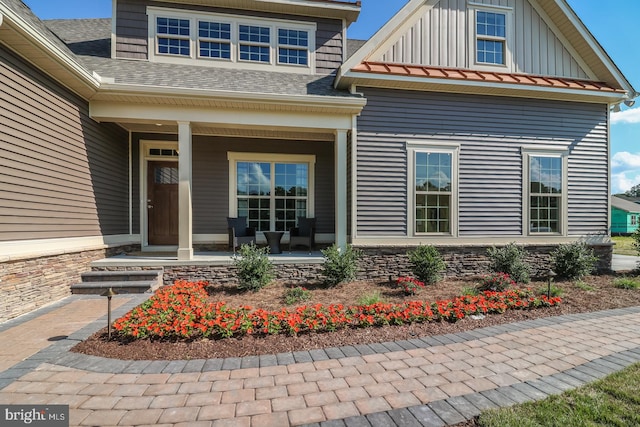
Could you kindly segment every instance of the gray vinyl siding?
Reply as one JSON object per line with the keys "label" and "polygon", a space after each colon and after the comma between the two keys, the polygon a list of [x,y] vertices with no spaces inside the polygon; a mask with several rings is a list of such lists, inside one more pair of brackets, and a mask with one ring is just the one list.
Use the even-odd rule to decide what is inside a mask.
{"label": "gray vinyl siding", "polygon": [[[419,19],[385,52],[373,59],[388,62],[426,65],[457,68],[475,68],[470,59],[469,51],[476,48],[470,44],[469,32],[473,30],[469,24],[470,14],[466,0],[440,0],[438,4],[429,10]],[[513,72],[557,76],[572,78],[588,78],[587,74],[553,31],[528,0],[478,0],[475,4],[502,6],[512,8],[513,39],[510,48],[512,55]]]}
{"label": "gray vinyl siding", "polygon": [[[311,154],[316,156],[315,173],[315,212],[318,233],[334,233],[334,176],[335,175],[333,142],[310,142],[219,137],[193,135],[193,170],[192,174],[193,186],[192,190],[193,204],[193,234],[225,234],[227,230],[226,218],[229,214],[229,167],[228,152],[269,153],[288,154]],[[135,141],[146,140],[175,140],[175,136],[147,134],[135,134]],[[135,204],[134,218],[139,217],[139,206]],[[134,175],[138,175],[138,169],[136,165]]]}
{"label": "gray vinyl siding", "polygon": [[[178,9],[183,10],[187,9],[194,12],[200,11],[216,13],[226,13],[251,17],[263,17],[275,19],[308,22],[313,22],[317,23],[316,40],[316,74],[330,74],[335,72],[340,66],[342,62],[344,45],[342,29],[342,22],[338,20],[264,13],[241,10],[235,10],[188,5]],[[118,0],[117,4],[116,37],[116,57],[132,59],[148,59],[148,18],[146,12],[148,6],[167,8],[171,6],[161,2],[128,0]]]}
{"label": "gray vinyl siding", "polygon": [[359,88],[369,101],[358,121],[357,207],[359,236],[407,236],[407,141],[459,144],[459,237],[486,236],[518,236],[522,234],[522,146],[543,146],[569,150],[568,171],[568,231],[571,236],[607,231],[608,187],[607,110],[605,105],[511,98]]}
{"label": "gray vinyl siding", "polygon": [[0,45],[0,184],[0,241],[77,237],[128,233],[128,149],[126,133],[116,126],[98,124],[88,117],[88,104],[65,89]]}
{"label": "gray vinyl siding", "polygon": [[128,1],[118,0],[116,11],[116,57],[128,59],[148,59],[148,19],[146,13],[147,3],[138,1]]}

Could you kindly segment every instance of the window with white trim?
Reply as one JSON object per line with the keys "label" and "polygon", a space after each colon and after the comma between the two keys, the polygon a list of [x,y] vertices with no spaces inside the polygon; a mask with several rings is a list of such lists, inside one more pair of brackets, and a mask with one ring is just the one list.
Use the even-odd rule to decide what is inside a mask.
{"label": "window with white trim", "polygon": [[298,217],[312,216],[313,210],[313,193],[312,189],[315,158],[311,156],[291,156],[257,155],[253,156],[237,153],[229,153],[233,190],[231,203],[233,216],[246,216],[250,227],[254,227],[259,231],[286,231],[295,226]]}
{"label": "window with white trim", "polygon": [[512,59],[510,47],[513,43],[513,8],[501,6],[492,6],[469,2],[469,60],[471,68],[482,70],[497,70],[508,71],[512,69]]}
{"label": "window with white trim", "polygon": [[505,65],[506,43],[506,14],[481,10],[476,10],[476,61],[479,63]]}
{"label": "window with white trim", "polygon": [[190,42],[190,20],[165,17],[157,17],[156,24],[156,35],[157,50],[159,54],[175,55],[188,57],[191,55]]}
{"label": "window with white trim", "polygon": [[411,169],[410,189],[410,196],[413,201],[413,233],[417,235],[425,234],[452,235],[456,234],[457,225],[457,172],[458,146],[431,146],[424,144],[414,144],[408,143]]}
{"label": "window with white trim", "polygon": [[231,38],[231,24],[229,23],[204,20],[198,20],[198,53],[199,57],[231,60],[231,51],[232,47]]}
{"label": "window with white trim", "polygon": [[527,198],[527,210],[526,214],[527,230],[530,235],[542,233],[565,234],[565,223],[567,204],[567,182],[567,167],[566,154],[562,152],[553,152],[527,151],[523,150],[525,166],[525,194]]}
{"label": "window with white trim", "polygon": [[149,41],[155,45],[150,47],[150,61],[185,62],[225,67],[230,67],[245,63],[249,68],[264,69],[272,69],[276,67],[287,67],[287,72],[313,73],[313,62],[316,23],[292,22],[272,19],[208,13],[202,12],[197,14],[160,8],[149,7]]}

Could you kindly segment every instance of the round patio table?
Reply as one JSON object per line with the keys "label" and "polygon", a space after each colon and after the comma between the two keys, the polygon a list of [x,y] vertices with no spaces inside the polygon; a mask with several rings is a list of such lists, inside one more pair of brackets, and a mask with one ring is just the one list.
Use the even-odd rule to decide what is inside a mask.
{"label": "round patio table", "polygon": [[270,231],[265,231],[264,234],[270,249],[270,254],[278,254],[282,253],[280,246],[280,241],[285,232],[274,231],[276,232]]}

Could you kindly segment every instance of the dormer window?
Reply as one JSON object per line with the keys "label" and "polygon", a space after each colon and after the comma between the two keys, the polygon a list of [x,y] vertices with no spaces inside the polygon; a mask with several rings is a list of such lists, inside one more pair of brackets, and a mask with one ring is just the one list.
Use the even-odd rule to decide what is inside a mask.
{"label": "dormer window", "polygon": [[308,32],[306,31],[283,29],[279,29],[278,40],[278,62],[285,64],[308,65]]}
{"label": "dormer window", "polygon": [[157,17],[157,36],[158,52],[162,54],[178,55],[183,56],[190,56],[190,25],[189,20],[181,19],[175,19],[163,17]]}
{"label": "dormer window", "polygon": [[511,67],[511,58],[510,47],[512,43],[512,17],[513,11],[510,7],[492,6],[469,2],[469,56],[471,68],[482,70],[491,70],[510,71]]}
{"label": "dormer window", "polygon": [[227,23],[204,21],[198,21],[199,29],[198,37],[199,51],[199,56],[205,58],[231,59],[231,24]]}
{"label": "dormer window", "polygon": [[239,25],[239,48],[240,60],[245,61],[252,61],[257,62],[270,63],[270,28],[266,27],[245,25]]}
{"label": "dormer window", "polygon": [[158,62],[185,63],[214,66],[271,70],[281,69],[288,72],[313,73],[316,23],[298,22],[261,18],[200,12],[192,13],[163,8],[148,7],[149,21],[149,60]]}

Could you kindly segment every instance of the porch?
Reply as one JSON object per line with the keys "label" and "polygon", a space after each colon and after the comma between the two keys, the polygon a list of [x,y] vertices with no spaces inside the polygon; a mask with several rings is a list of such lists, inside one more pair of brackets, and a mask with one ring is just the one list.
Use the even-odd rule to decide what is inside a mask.
{"label": "porch", "polygon": [[[94,271],[126,271],[149,270],[162,270],[162,283],[171,284],[176,280],[207,281],[213,284],[237,283],[237,276],[232,252],[219,252],[199,251],[194,253],[191,260],[180,260],[177,253],[157,252],[137,252],[130,254],[123,254],[92,262],[90,267]],[[284,251],[280,254],[269,254],[269,259],[274,265],[274,272],[277,280],[289,280],[293,283],[301,283],[305,281],[315,281],[321,279],[321,271],[324,258],[320,251],[307,252],[299,251],[290,252]]]}

